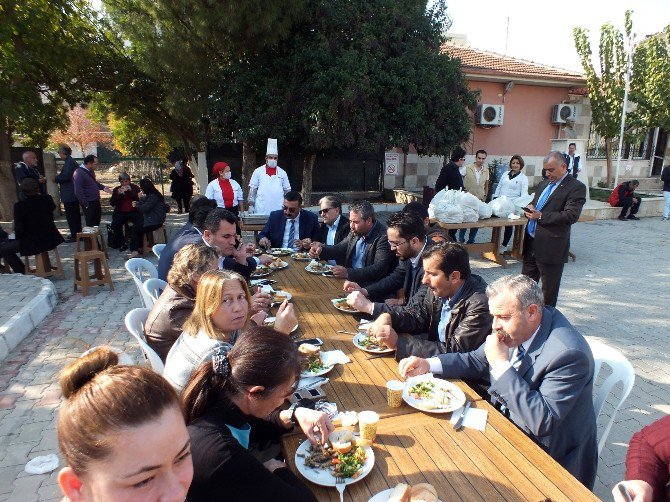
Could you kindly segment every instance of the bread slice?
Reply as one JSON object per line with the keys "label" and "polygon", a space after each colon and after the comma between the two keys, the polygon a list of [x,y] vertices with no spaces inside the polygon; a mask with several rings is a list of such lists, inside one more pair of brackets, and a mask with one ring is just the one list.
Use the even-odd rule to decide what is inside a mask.
{"label": "bread slice", "polygon": [[309,357],[310,356],[315,356],[319,354],[321,350],[318,346],[306,343],[304,343],[299,345],[298,350],[301,355]]}
{"label": "bread slice", "polygon": [[410,491],[411,489],[409,485],[403,483],[399,483],[394,489],[387,500],[389,502],[410,502]]}
{"label": "bread slice", "polygon": [[410,493],[410,502],[438,502],[437,492],[433,486],[427,483],[422,483],[412,486]]}
{"label": "bread slice", "polygon": [[352,444],[353,436],[352,432],[346,429],[338,429],[330,434],[329,441],[333,449],[338,453],[343,454],[349,452],[352,448]]}

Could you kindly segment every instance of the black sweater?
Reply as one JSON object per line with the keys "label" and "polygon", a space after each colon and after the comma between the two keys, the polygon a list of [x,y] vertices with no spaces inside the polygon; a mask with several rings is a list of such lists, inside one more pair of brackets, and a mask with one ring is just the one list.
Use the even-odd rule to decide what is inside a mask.
{"label": "black sweater", "polygon": [[287,430],[280,424],[278,412],[273,414],[267,421],[246,417],[232,402],[227,405],[209,411],[188,426],[191,441],[194,475],[187,497],[187,502],[223,500],[235,501],[240,500],[284,500],[312,502],[316,500],[310,489],[287,468],[280,468],[271,473],[250,453],[239,444],[225,424],[241,429],[248,422],[251,426],[251,443],[271,436],[278,437]]}

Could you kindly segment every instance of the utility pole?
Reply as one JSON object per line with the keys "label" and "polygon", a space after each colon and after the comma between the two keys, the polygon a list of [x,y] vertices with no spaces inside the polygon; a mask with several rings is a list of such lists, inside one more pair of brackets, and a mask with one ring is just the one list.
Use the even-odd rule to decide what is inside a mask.
{"label": "utility pole", "polygon": [[506,33],[505,50],[504,55],[507,55],[508,46],[509,32],[509,23],[510,19],[511,18],[507,17],[506,29]]}

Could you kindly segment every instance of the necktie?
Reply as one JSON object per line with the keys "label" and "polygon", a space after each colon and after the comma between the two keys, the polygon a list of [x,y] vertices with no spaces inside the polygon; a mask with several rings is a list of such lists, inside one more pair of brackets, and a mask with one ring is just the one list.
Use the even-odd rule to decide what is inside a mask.
{"label": "necktie", "polygon": [[512,367],[518,370],[525,354],[525,351],[522,345],[519,345],[516,350],[516,355],[513,360],[512,363]]}
{"label": "necktie", "polygon": [[291,220],[290,223],[289,233],[288,238],[287,247],[293,248],[294,246],[295,234],[295,220]]}
{"label": "necktie", "polygon": [[[550,183],[545,191],[544,191],[535,207],[536,210],[540,211],[545,205],[548,198],[552,192],[556,185],[556,183]],[[531,220],[528,224],[527,230],[530,236],[534,237],[537,224],[537,220]]]}
{"label": "necktie", "polygon": [[438,337],[441,342],[446,343],[446,329],[450,321],[451,317],[451,307],[448,300],[445,299],[442,307],[440,320],[438,326]]}

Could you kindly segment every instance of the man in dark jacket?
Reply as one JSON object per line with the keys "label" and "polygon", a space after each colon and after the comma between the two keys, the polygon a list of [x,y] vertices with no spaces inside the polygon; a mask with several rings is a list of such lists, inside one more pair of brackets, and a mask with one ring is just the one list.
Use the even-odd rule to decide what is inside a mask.
{"label": "man in dark jacket", "polygon": [[[491,332],[492,318],[489,312],[485,281],[479,276],[471,274],[468,253],[465,247],[457,243],[444,242],[431,247],[422,254],[424,273],[423,283],[429,286],[425,294],[416,294],[407,306],[394,308],[388,313],[384,313],[374,322],[370,332],[379,338],[389,347],[396,349],[397,360],[413,355],[424,358],[451,352],[467,352],[477,349]],[[398,336],[398,332],[410,333],[409,336]]]}
{"label": "man in dark jacket", "polygon": [[302,208],[302,195],[296,191],[289,191],[284,196],[283,209],[271,212],[265,226],[258,236],[258,244],[267,248],[292,248],[301,246],[301,242],[306,239],[314,240],[316,234],[318,230],[318,220],[315,214]]}
{"label": "man in dark jacket", "polygon": [[65,162],[61,171],[56,177],[55,182],[60,186],[60,197],[64,207],[70,233],[70,238],[64,242],[74,242],[78,233],[82,230],[80,206],[74,192],[73,175],[78,166],[71,155],[72,151],[70,147],[66,145],[61,145],[58,151],[59,157]]}
{"label": "man in dark jacket", "polygon": [[337,265],[333,267],[333,275],[338,278],[353,281],[364,287],[377,281],[395,267],[396,259],[390,248],[386,232],[386,227],[380,222],[376,220],[373,206],[367,201],[362,201],[351,204],[349,217],[351,232],[347,238],[336,245],[330,246],[315,242],[310,249],[310,256],[315,259],[335,259],[338,263],[343,262],[343,266]]}
{"label": "man in dark jacket", "polygon": [[[418,290],[427,288],[422,282],[424,273],[421,255],[428,244],[426,237],[426,230],[421,219],[416,214],[399,212],[392,215],[387,224],[387,236],[390,247],[395,253],[400,262],[391,274],[364,288],[351,281],[345,281],[343,288],[345,292],[351,293],[348,299],[349,304],[359,311],[377,317],[384,312],[390,312],[393,307],[409,302]],[[373,302],[367,298],[386,298],[390,298],[384,302]],[[396,294],[401,289],[403,293],[403,301],[396,298]]]}
{"label": "man in dark jacket", "polygon": [[100,224],[101,216],[101,204],[99,191],[102,190],[111,194],[112,190],[98,182],[95,175],[95,171],[98,166],[98,158],[94,155],[89,155],[84,158],[84,164],[76,169],[73,176],[74,193],[83,209],[86,225],[90,227],[95,227]]}
{"label": "man in dark jacket", "polygon": [[451,154],[449,162],[443,166],[436,182],[435,189],[436,193],[446,188],[452,190],[462,190],[464,187],[463,178],[460,172],[460,168],[464,164],[466,152],[462,147],[456,147]]}
{"label": "man in dark jacket", "polygon": [[19,200],[24,200],[26,196],[24,191],[20,189],[21,182],[26,178],[31,178],[36,180],[38,184],[39,193],[43,195],[47,193],[46,188],[46,178],[38,171],[38,159],[36,153],[32,151],[25,151],[22,156],[23,161],[18,163],[15,169],[15,175],[17,186],[17,191]]}
{"label": "man in dark jacket", "polygon": [[[639,185],[639,180],[631,180],[620,184],[613,190],[613,191],[608,200],[608,201],[612,207],[621,207],[622,209],[618,218],[619,220],[626,221],[627,219],[632,220],[639,220],[639,218],[635,216],[639,209],[641,202],[640,197],[636,197],[634,192]],[[630,214],[626,217],[626,212],[630,209]]]}
{"label": "man in dark jacket", "polygon": [[110,228],[114,237],[114,242],[109,243],[110,247],[117,248],[121,251],[125,251],[128,247],[123,232],[124,224],[131,223],[133,226],[138,225],[140,230],[144,224],[142,213],[132,204],[139,200],[140,187],[132,183],[129,175],[125,172],[121,172],[118,177],[120,185],[114,188],[110,200],[110,205],[114,208]]}
{"label": "man in dark jacket", "polygon": [[[350,232],[349,220],[342,213],[342,204],[340,199],[334,196],[325,196],[319,200],[319,212],[321,220],[319,227],[314,239],[316,241],[326,245],[333,245],[337,244],[346,238]],[[311,247],[311,239],[304,239],[302,243],[303,250]]]}

